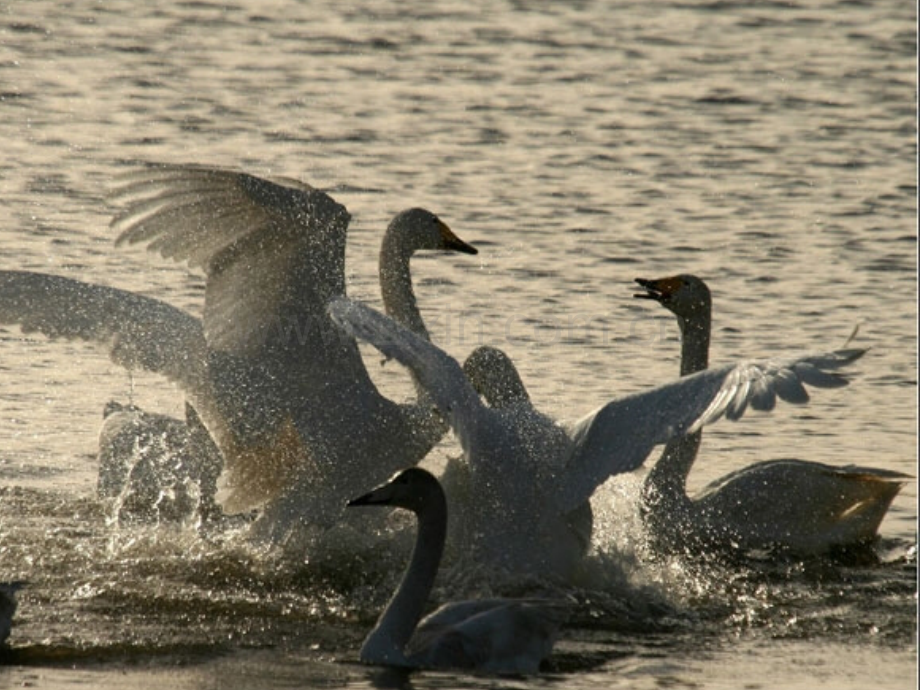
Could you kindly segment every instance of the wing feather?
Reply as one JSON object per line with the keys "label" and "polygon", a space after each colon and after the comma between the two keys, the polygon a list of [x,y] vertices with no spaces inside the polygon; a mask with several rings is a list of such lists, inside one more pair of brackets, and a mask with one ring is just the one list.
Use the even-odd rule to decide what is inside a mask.
{"label": "wing feather", "polygon": [[0,271],[0,323],[18,323],[25,333],[39,332],[51,338],[77,339],[102,344],[114,362],[127,368],[140,368],[165,375],[191,393],[200,389],[205,379],[206,346],[200,320],[189,314],[162,301],[127,291],[83,282],[59,276],[21,271]]}
{"label": "wing feather", "polygon": [[[676,436],[692,433],[724,416],[734,420],[741,418],[748,407],[763,411],[772,410],[777,397],[794,404],[804,404],[810,398],[803,384],[835,388],[846,385],[847,379],[825,373],[822,368],[838,369],[859,359],[866,350],[849,349],[816,355],[808,355],[783,361],[775,360],[746,361],[697,373],[645,392],[612,401],[579,420],[572,429],[575,446],[558,495],[561,510],[572,510],[589,498],[598,485],[614,474],[632,471],[641,465],[652,449]],[[798,370],[806,371],[804,380],[797,375]]]}
{"label": "wing feather", "polygon": [[[344,267],[346,234],[350,217],[346,209],[324,192],[291,180],[272,181],[237,171],[191,165],[151,165],[123,176],[111,197],[123,206],[111,224],[119,234],[117,245],[140,243],[168,258],[203,267],[208,277],[203,323],[210,348],[273,362],[268,350],[290,347],[290,337],[299,337],[304,350],[324,351],[324,339],[334,341],[339,336],[325,314],[324,307],[330,297],[345,293]],[[276,376],[296,377],[296,361],[278,361]],[[357,350],[346,352],[352,370],[358,371]]]}
{"label": "wing feather", "polygon": [[344,297],[330,301],[329,311],[334,321],[353,336],[369,342],[384,354],[411,369],[443,415],[448,418],[452,427],[463,443],[464,432],[476,424],[476,419],[486,410],[457,360],[424,338],[417,335],[385,315],[367,306]]}

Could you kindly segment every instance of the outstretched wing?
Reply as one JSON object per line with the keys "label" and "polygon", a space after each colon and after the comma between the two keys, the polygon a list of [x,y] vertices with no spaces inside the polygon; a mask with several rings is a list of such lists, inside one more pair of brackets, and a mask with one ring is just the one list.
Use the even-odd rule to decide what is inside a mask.
{"label": "outstretched wing", "polygon": [[805,384],[818,388],[838,388],[847,385],[848,381],[844,376],[833,372],[850,364],[863,356],[867,349],[851,348],[820,354],[813,354],[790,360],[769,360],[745,362],[729,367],[730,371],[717,395],[688,431],[692,433],[724,416],[732,420],[738,420],[743,415],[749,405],[756,410],[769,411],[775,407],[776,398],[795,404],[804,404],[810,399]]}
{"label": "outstretched wing", "polygon": [[346,209],[325,193],[293,180],[272,181],[236,171],[192,165],[150,165],[122,177],[111,198],[124,207],[111,224],[120,233],[116,244],[141,243],[165,257],[204,267],[207,277],[204,325],[210,349],[250,357],[293,345],[320,345],[324,333],[334,332],[324,310],[327,300],[345,292],[344,263],[347,228],[350,217]]}
{"label": "outstretched wing", "polygon": [[324,428],[315,421],[326,412],[313,399],[327,390],[346,397],[353,391],[374,390],[355,340],[333,324],[325,308],[330,298],[345,293],[345,247],[349,213],[325,193],[293,180],[267,180],[237,171],[192,165],[150,165],[122,177],[112,196],[123,208],[111,224],[120,234],[116,243],[142,243],[165,257],[203,267],[207,277],[203,323],[208,351],[207,359],[212,407],[206,420],[226,459],[220,499],[228,512],[251,508],[278,493],[302,467],[306,450],[303,440]]}
{"label": "outstretched wing", "polygon": [[697,373],[645,392],[612,401],[579,420],[572,429],[575,446],[558,497],[562,511],[572,510],[590,497],[598,485],[614,474],[631,471],[640,466],[654,447],[676,436],[692,433],[724,416],[733,420],[739,419],[748,407],[765,411],[773,409],[777,398],[796,404],[804,404],[809,398],[805,384],[826,389],[847,385],[847,379],[833,372],[859,359],[867,351],[862,349],[846,349],[819,355],[810,355],[788,360],[747,361]]}
{"label": "outstretched wing", "polygon": [[39,332],[51,338],[77,339],[99,343],[106,347],[112,360],[128,369],[139,368],[162,374],[181,385],[188,392],[196,392],[204,382],[206,348],[200,320],[189,314],[162,301],[119,289],[87,283],[59,276],[23,271],[0,271],[0,323],[19,324],[25,333]]}
{"label": "outstretched wing", "polygon": [[464,437],[487,409],[481,402],[474,388],[465,375],[461,366],[453,357],[426,339],[417,335],[385,315],[367,306],[344,297],[333,299],[329,306],[329,312],[333,320],[353,336],[369,342],[385,355],[398,361],[413,372],[421,385],[430,395],[433,402],[447,419],[464,446]]}

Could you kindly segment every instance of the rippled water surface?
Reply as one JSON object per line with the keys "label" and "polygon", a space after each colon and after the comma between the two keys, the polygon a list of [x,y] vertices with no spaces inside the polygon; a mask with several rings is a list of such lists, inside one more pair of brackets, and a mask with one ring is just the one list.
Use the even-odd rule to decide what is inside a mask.
{"label": "rippled water surface", "polygon": [[[376,249],[388,218],[410,205],[430,207],[481,253],[476,257],[418,257],[413,264],[419,298],[433,338],[459,358],[484,341],[510,353],[540,408],[560,418],[574,418],[612,397],[666,381],[678,372],[677,326],[661,308],[632,299],[632,279],[692,271],[708,279],[715,298],[713,361],[841,345],[858,324],[857,344],[871,347],[848,388],[815,393],[811,404],[712,427],[690,482],[694,488],[752,461],[787,455],[840,464],[855,462],[916,474],[916,3],[814,0],[795,2],[303,2],[60,3],[32,0],[0,4],[0,267],[45,271],[138,291],[200,313],[202,275],[137,248],[114,249],[105,194],[113,177],[134,161],[199,162],[296,177],[327,189],[353,213],[347,260],[350,295],[378,303]],[[105,402],[130,399],[149,409],[181,415],[182,393],[159,377],[127,374],[89,344],[56,342],[0,326],[0,580],[28,580],[0,671],[0,687],[284,687],[398,685],[425,687],[842,687],[914,688],[916,669],[916,482],[908,482],[883,524],[873,558],[710,565],[648,559],[633,510],[640,476],[611,481],[595,499],[602,536],[613,548],[587,585],[567,592],[580,606],[544,676],[503,681],[459,674],[414,674],[410,680],[357,665],[357,648],[396,582],[409,536],[401,531],[366,536],[310,558],[254,550],[231,529],[201,535],[189,526],[117,526],[96,496],[96,439]],[[410,394],[404,373],[368,351],[368,364],[391,395]],[[483,591],[475,575],[447,572],[436,592],[440,599]],[[436,467],[459,448],[449,439],[426,462]]]}

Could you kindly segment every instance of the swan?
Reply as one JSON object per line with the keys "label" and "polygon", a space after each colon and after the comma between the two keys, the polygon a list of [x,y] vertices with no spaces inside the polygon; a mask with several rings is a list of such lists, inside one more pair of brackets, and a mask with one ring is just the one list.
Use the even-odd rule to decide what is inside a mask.
{"label": "swan", "polygon": [[[644,482],[641,504],[643,519],[658,549],[690,553],[713,549],[739,551],[782,549],[805,555],[825,553],[833,547],[846,547],[869,542],[875,537],[880,523],[908,475],[892,471],[852,465],[838,466],[795,459],[777,459],[754,463],[716,480],[692,499],[686,492],[686,480],[699,452],[702,434],[698,432],[669,441]],[[634,296],[654,300],[676,315],[681,333],[681,377],[707,369],[711,330],[711,293],[705,282],[692,274],[651,280],[635,279],[645,291]]]}
{"label": "swan", "polygon": [[4,582],[0,583],[0,646],[4,645],[10,634],[12,625],[13,618],[18,607],[17,596],[18,591],[26,584],[21,581],[15,581],[13,582]]}
{"label": "swan", "polygon": [[[330,298],[345,294],[345,242],[350,213],[325,193],[290,179],[273,181],[230,170],[191,165],[151,165],[124,176],[112,195],[122,206],[112,222],[118,245],[142,243],[166,257],[203,267],[206,275],[204,314],[200,320],[176,308],[145,296],[56,276],[16,271],[0,271],[0,322],[19,322],[25,331],[103,342],[116,363],[160,372],[179,384],[225,458],[217,498],[226,514],[262,509],[252,534],[277,542],[299,524],[331,525],[358,482],[381,481],[397,469],[418,462],[448,429],[427,400],[402,405],[383,396],[372,382],[354,340],[331,323],[324,307]],[[416,207],[397,214],[388,226],[380,252],[380,282],[386,309],[413,329],[422,322],[410,281],[409,260],[415,251],[430,249],[477,253],[475,248],[461,240],[433,213]]]}
{"label": "swan", "polygon": [[[467,357],[462,366],[463,371],[472,386],[493,410],[500,410],[499,414],[507,418],[509,423],[525,429],[530,423],[547,430],[555,426],[553,420],[535,410],[529,395],[517,369],[508,355],[498,348],[486,345],[482,345],[474,349]],[[546,563],[556,564],[549,570],[569,570],[567,564],[575,563],[589,551],[593,527],[593,512],[590,501],[586,500],[579,506],[563,515],[561,522],[553,518],[544,528],[556,535],[551,549],[543,557]],[[444,480],[451,483],[452,490],[458,482],[462,482],[465,495],[469,493],[469,473],[466,463],[450,460],[444,474]],[[476,521],[455,519],[452,537],[454,542],[467,543],[476,538],[463,533],[464,529],[477,531],[486,527]]]}
{"label": "swan", "polygon": [[135,406],[111,401],[105,405],[103,424],[99,434],[97,495],[113,504],[115,516],[119,522],[185,522],[191,519],[208,523],[220,517],[220,510],[215,501],[216,484],[223,465],[222,457],[191,405],[186,403],[186,420],[142,410]]}
{"label": "swan", "polygon": [[389,482],[349,502],[348,507],[380,505],[404,508],[415,513],[418,521],[418,532],[409,564],[397,589],[360,651],[360,660],[366,663],[416,668],[472,670],[500,674],[537,674],[541,662],[550,655],[559,629],[568,616],[570,603],[548,599],[521,599],[499,598],[451,602],[442,606],[419,622],[434,583],[444,548],[448,518],[445,494],[438,480],[429,472],[418,466],[397,473]]}
{"label": "swan", "polygon": [[724,416],[737,420],[748,408],[771,410],[778,397],[797,404],[808,400],[805,384],[821,387],[844,385],[845,380],[833,371],[858,359],[865,350],[853,349],[781,360],[746,361],[701,372],[645,392],[613,400],[583,417],[569,428],[564,428],[516,393],[517,405],[488,407],[481,400],[472,380],[482,377],[513,381],[507,371],[494,371],[499,366],[507,369],[510,359],[479,358],[493,369],[466,372],[452,356],[366,305],[341,297],[331,300],[328,311],[342,328],[413,370],[457,435],[469,470],[470,502],[457,518],[467,522],[471,542],[461,548],[472,558],[513,570],[569,578],[576,572],[580,551],[572,542],[572,515],[588,501],[597,487],[611,475],[637,469],[656,445],[698,429]]}
{"label": "swan", "polygon": [[[239,172],[207,167],[158,165],[127,175],[113,197],[125,206],[111,224],[120,233],[116,245],[141,243],[165,257],[203,267],[207,277],[203,323],[208,346],[210,398],[192,402],[226,459],[218,497],[225,511],[233,513],[257,508],[272,498],[256,525],[267,526],[274,541],[279,527],[303,521],[329,526],[357,482],[381,481],[396,469],[417,463],[445,433],[446,427],[426,400],[401,405],[381,395],[367,372],[355,341],[332,324],[324,308],[331,298],[345,293],[344,251],[349,212],[325,193],[293,180],[267,180]],[[448,249],[474,254],[476,250],[458,238],[434,213],[416,207],[397,214],[389,225],[381,252],[381,288],[387,308],[411,328],[421,323],[409,276],[409,258],[419,249]]]}

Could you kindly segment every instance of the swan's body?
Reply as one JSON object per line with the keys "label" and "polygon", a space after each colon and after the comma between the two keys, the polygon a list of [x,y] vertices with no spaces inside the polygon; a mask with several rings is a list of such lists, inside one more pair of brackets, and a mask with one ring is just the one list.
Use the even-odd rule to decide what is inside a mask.
{"label": "swan's body", "polygon": [[[748,406],[763,410],[772,409],[777,396],[792,402],[804,402],[809,398],[803,384],[828,387],[844,385],[846,380],[827,371],[842,367],[862,355],[862,350],[848,350],[781,361],[750,361],[698,373],[646,392],[613,401],[584,417],[569,432],[538,411],[519,392],[509,397],[517,403],[494,408],[484,405],[471,381],[496,377],[502,381],[513,381],[508,358],[485,357],[465,372],[453,357],[369,307],[339,297],[329,305],[334,319],[346,329],[412,369],[458,436],[470,474],[470,503],[457,518],[469,522],[470,545],[458,548],[476,558],[517,570],[568,577],[578,562],[579,549],[573,543],[573,511],[581,510],[596,488],[611,475],[637,469],[655,445],[694,431],[724,415],[737,420]],[[492,371],[475,371],[488,361]]]}
{"label": "swan's body", "polygon": [[[537,457],[544,454],[552,458],[556,452],[565,452],[569,442],[561,428],[550,418],[536,410],[513,362],[502,350],[488,346],[480,346],[473,350],[464,362],[463,371],[472,385],[506,427],[519,429],[514,446],[519,442],[528,443],[527,439],[544,439],[545,447],[534,446],[529,450]],[[539,556],[539,570],[566,574],[587,552],[590,546],[593,526],[593,515],[590,502],[586,500],[578,507],[561,515],[548,511],[537,528],[545,537],[545,549]],[[482,513],[483,520],[477,518],[478,513],[468,511],[469,500],[480,500],[478,495],[469,492],[481,490],[481,481],[470,481],[469,462],[453,460],[448,466],[445,478],[457,482],[456,477],[461,477],[463,498],[455,502],[465,507],[457,512],[469,517],[452,521],[453,528],[452,541],[467,546],[482,541],[478,535],[487,534],[489,513]],[[509,487],[512,491],[516,488],[527,489],[518,485]],[[518,562],[522,566],[527,567],[526,562]],[[493,500],[502,500],[498,495]]]}
{"label": "swan's body", "polygon": [[[897,472],[857,466],[836,466],[794,459],[780,459],[755,463],[720,478],[691,499],[685,485],[702,440],[699,432],[669,442],[655,466],[650,470],[643,488],[643,518],[657,546],[670,551],[693,552],[701,550],[764,550],[778,547],[804,554],[825,552],[831,548],[851,546],[873,540],[880,523],[907,476]],[[681,373],[682,377],[707,369],[711,329],[711,294],[705,282],[690,274],[655,280],[636,279],[648,292],[636,296],[654,299],[677,316],[682,336]]]}
{"label": "swan's body", "polygon": [[123,405],[113,401],[106,405],[103,424],[99,437],[99,470],[97,490],[100,497],[112,502],[115,516],[120,522],[185,522],[199,520],[207,522],[219,516],[220,510],[215,501],[216,486],[223,464],[221,455],[190,405],[186,405],[186,419],[182,420],[161,414],[146,412],[132,405]]}
{"label": "swan's body", "polygon": [[404,667],[465,669],[495,673],[536,673],[542,661],[550,655],[558,630],[568,613],[568,604],[543,599],[493,599],[452,602],[444,605],[422,620],[422,614],[436,577],[443,550],[447,527],[447,503],[441,486],[431,474],[420,468],[411,468],[398,474],[386,484],[350,502],[349,506],[380,505],[401,507],[413,511],[418,518],[418,533],[409,565],[397,590],[361,648],[360,658],[363,662]]}
{"label": "swan's body", "polygon": [[[380,394],[366,371],[355,341],[333,325],[326,312],[327,301],[345,293],[344,257],[349,213],[325,193],[289,180],[274,182],[232,171],[190,166],[151,166],[127,177],[114,196],[126,206],[113,222],[121,243],[144,243],[164,256],[204,268],[207,278],[203,320],[141,295],[43,274],[0,271],[0,322],[19,322],[26,331],[105,342],[115,362],[159,372],[178,382],[219,448],[225,463],[218,499],[226,513],[263,508],[254,533],[277,540],[298,523],[331,524],[356,488],[419,461],[444,434],[446,426],[425,400],[401,405]],[[381,286],[387,308],[412,328],[421,324],[409,277],[409,258],[418,249],[476,250],[460,240],[433,214],[419,208],[398,213],[388,228],[381,252]]]}

